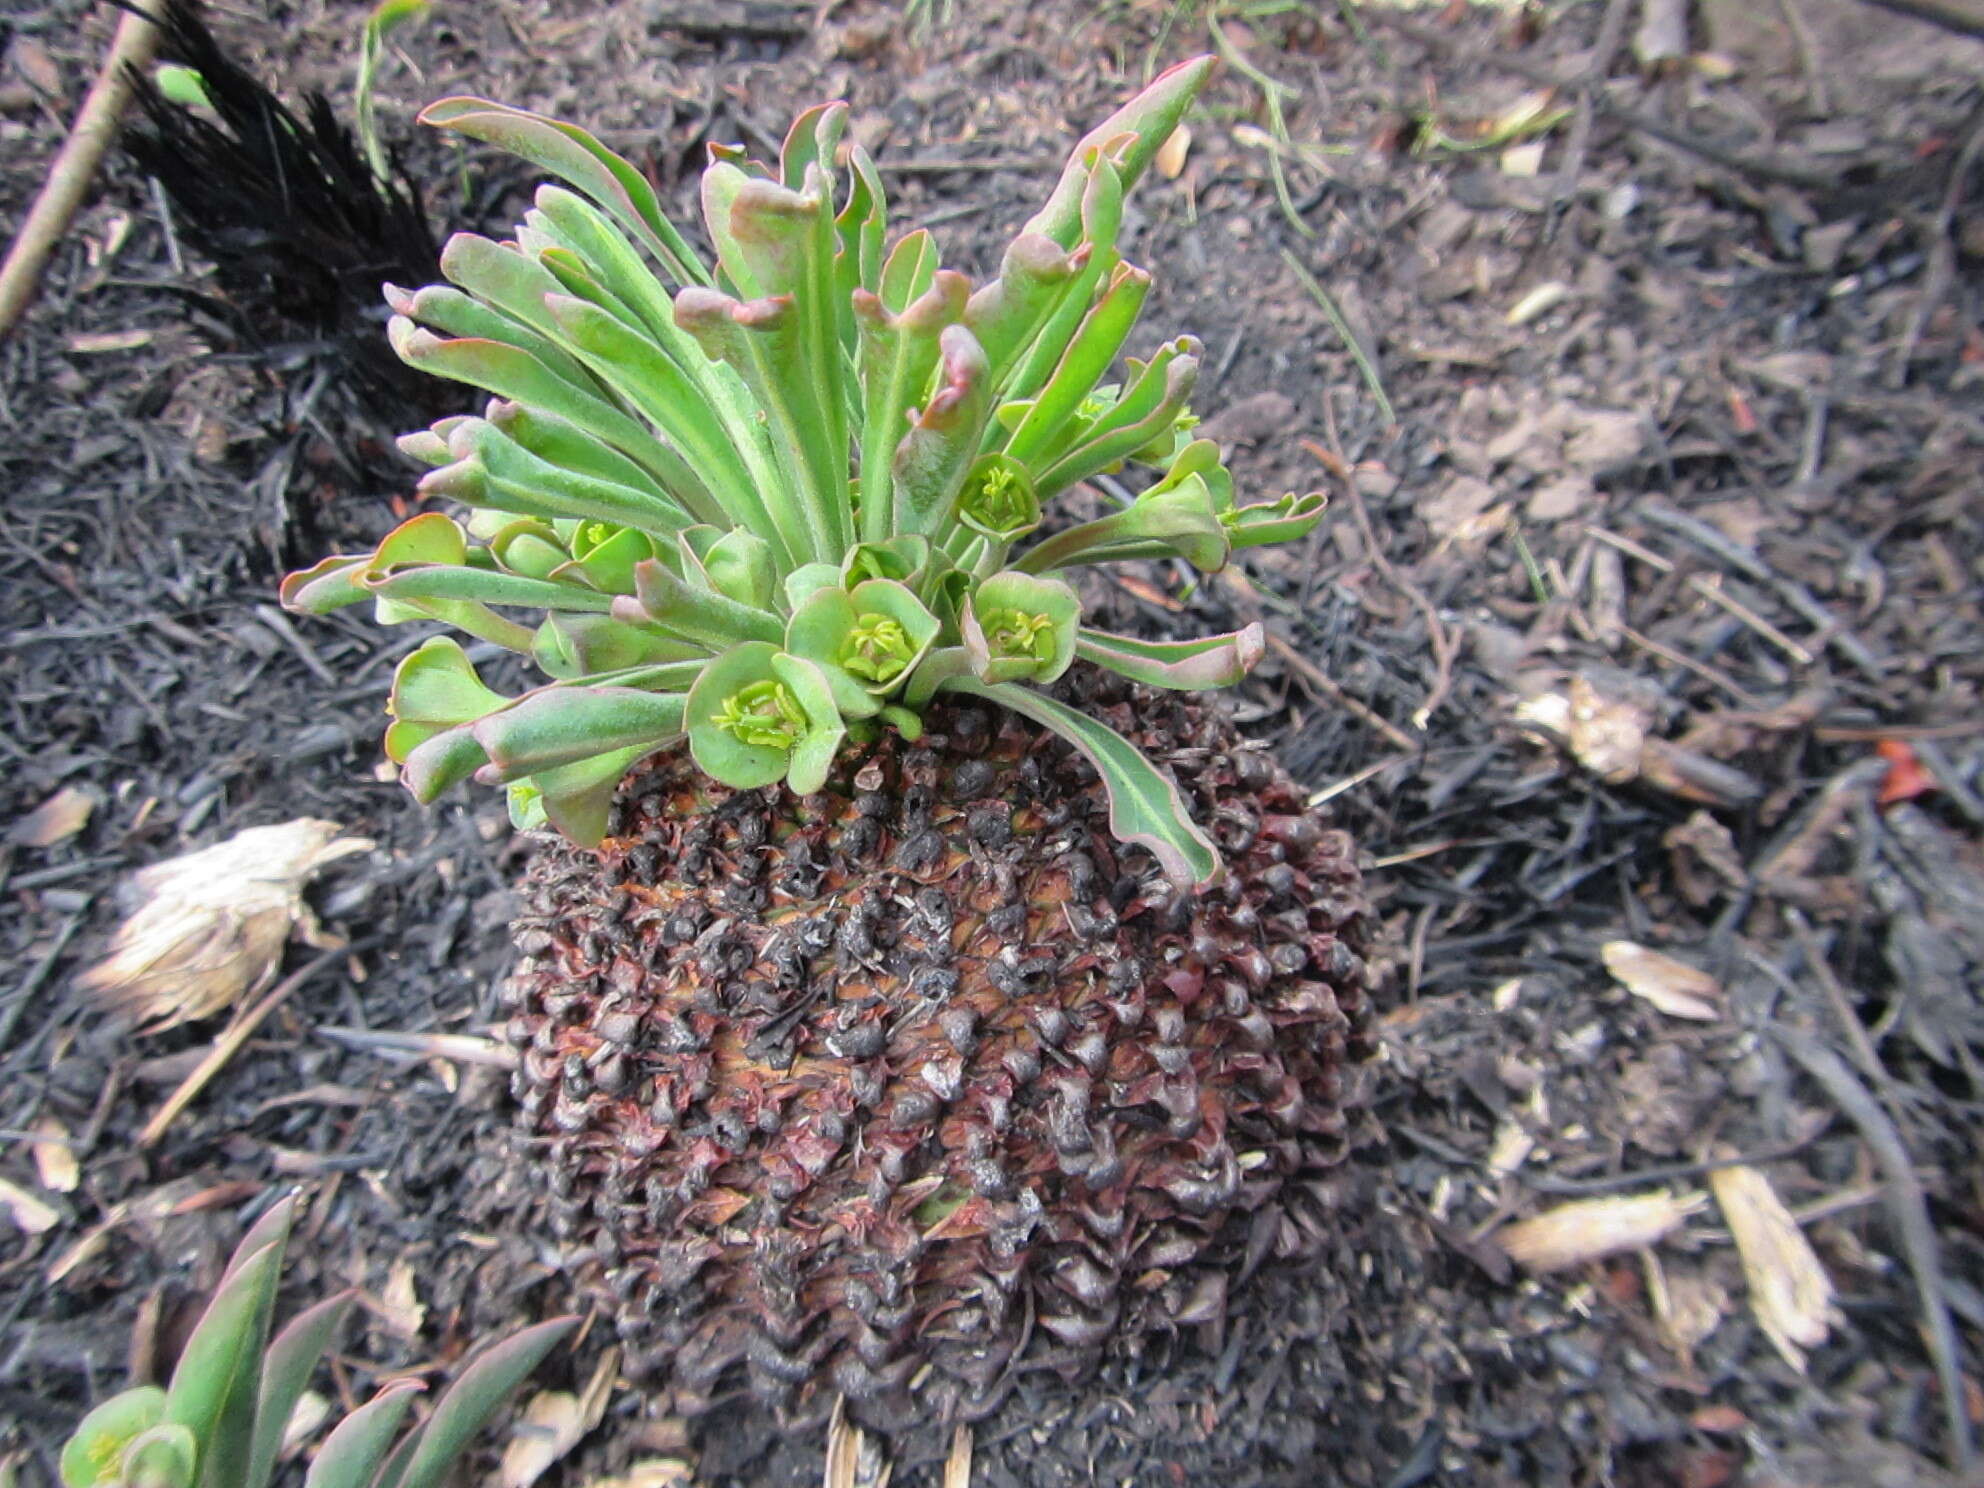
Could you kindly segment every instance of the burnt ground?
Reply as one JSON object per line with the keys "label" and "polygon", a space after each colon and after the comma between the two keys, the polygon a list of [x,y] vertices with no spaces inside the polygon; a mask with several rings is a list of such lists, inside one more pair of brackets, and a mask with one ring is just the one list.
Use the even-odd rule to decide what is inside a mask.
{"label": "burnt ground", "polygon": [[[1182,172],[1136,198],[1132,255],[1160,271],[1149,334],[1194,329],[1209,349],[1198,404],[1257,494],[1322,485],[1335,504],[1316,541],[1191,592],[1165,571],[1096,596],[1126,628],[1267,622],[1281,641],[1236,705],[1359,839],[1390,936],[1384,1048],[1329,1254],[1259,1278],[1220,1330],[1147,1342],[1080,1387],[1036,1374],[975,1435],[974,1483],[1945,1485],[1984,1409],[1984,1190],[1979,1183],[1984,972],[1984,544],[1980,46],[1840,0],[1676,10],[1695,58],[1643,65],[1625,2],[1507,12],[1225,6],[1223,39],[1282,92],[1229,67],[1196,117]],[[491,1018],[517,850],[486,796],[417,811],[375,768],[390,663],[417,638],[336,619],[294,626],[271,606],[280,566],[385,528],[409,488],[379,421],[339,388],[339,348],[225,304],[129,159],[115,159],[58,253],[36,309],[0,350],[0,789],[10,821],[54,798],[92,803],[86,824],[28,820],[0,851],[0,1169],[14,1226],[0,1260],[0,1462],[23,1483],[52,1482],[54,1450],[89,1400],[168,1356],[258,1195],[299,1184],[312,1202],[289,1272],[294,1299],[365,1287],[338,1389],[382,1368],[438,1369],[478,1336],[561,1304],[525,1171],[503,1153],[503,1079],[472,1063],[358,1048],[326,1029],[476,1035]],[[985,271],[1083,125],[1159,63],[1207,44],[1199,4],[927,5],[922,28],[882,5],[513,3],[437,8],[386,69],[383,117],[403,137],[418,101],[471,89],[577,118],[642,158],[680,204],[707,138],[767,146],[802,102],[846,96],[906,218],[934,221],[953,264]],[[311,900],[345,952],[290,951],[288,992],[244,1048],[150,1146],[138,1134],[221,1029],[214,1020],[144,1039],[92,1009],[73,984],[108,939],[126,873],[245,828],[309,815],[380,844],[325,870]],[[1836,1294],[1797,1366],[1772,1341],[1721,1207],[1708,1200],[1656,1244],[1533,1275],[1512,1263],[1501,1225],[1580,1199],[1704,1194],[1728,1157],[1745,1156],[1794,1215]],[[103,50],[107,13],[54,0],[0,16],[0,216],[17,223]],[[554,1479],[575,1484],[661,1458],[709,1485],[816,1481],[823,1434],[782,1432],[741,1406],[686,1425],[625,1389]],[[220,10],[222,39],[265,77],[347,98],[363,7],[312,2]],[[507,222],[521,183],[498,162],[409,143],[436,225]],[[1699,974],[1637,996],[1607,971],[1602,948],[1621,939],[1676,956]],[[934,1429],[873,1443],[901,1483],[935,1483],[950,1437]],[[1551,88],[1542,127],[1495,142],[1536,89]]]}

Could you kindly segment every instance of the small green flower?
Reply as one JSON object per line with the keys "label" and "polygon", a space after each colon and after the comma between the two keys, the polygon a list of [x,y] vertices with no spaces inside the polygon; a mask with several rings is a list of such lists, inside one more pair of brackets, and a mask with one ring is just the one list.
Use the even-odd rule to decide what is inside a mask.
{"label": "small green flower", "polygon": [[874,716],[921,662],[942,629],[939,620],[905,585],[887,579],[870,579],[847,591],[833,585],[816,590],[795,612],[785,634],[786,651],[814,662],[824,676],[842,717],[851,720]]}
{"label": "small green flower", "polygon": [[1080,602],[1071,587],[1058,579],[1045,579],[1013,570],[990,576],[971,597],[961,618],[962,641],[971,671],[981,680],[993,683],[1026,680],[1044,683],[1057,679],[1074,659],[1081,612]]}
{"label": "small green flower", "polygon": [[900,623],[893,618],[871,612],[859,616],[842,647],[838,659],[841,666],[865,682],[885,686],[902,674],[914,658],[917,649]]}
{"label": "small green flower", "polygon": [[998,609],[978,617],[993,658],[1029,658],[1043,662],[1051,659],[1053,644],[1053,620],[1047,614],[1030,614],[1014,609]]}
{"label": "small green flower", "polygon": [[788,688],[781,682],[768,679],[746,685],[722,701],[714,719],[715,726],[727,732],[744,744],[754,747],[789,751],[806,731],[806,719]]}
{"label": "small green flower", "polygon": [[1042,513],[1030,479],[1023,465],[998,453],[979,460],[966,480],[958,505],[958,517],[967,527],[998,542],[1008,543],[1038,527]]}
{"label": "small green flower", "polygon": [[736,645],[708,664],[687,695],[685,721],[692,754],[703,771],[737,789],[753,789],[783,779],[797,794],[810,794],[823,786],[847,729],[822,670],[812,662],[760,641]]}

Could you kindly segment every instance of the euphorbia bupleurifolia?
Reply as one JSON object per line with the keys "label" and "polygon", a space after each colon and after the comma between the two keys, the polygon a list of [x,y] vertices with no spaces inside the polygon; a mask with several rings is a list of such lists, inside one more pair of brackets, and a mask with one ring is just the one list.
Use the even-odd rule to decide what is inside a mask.
{"label": "euphorbia bupleurifolia", "polygon": [[[315,613],[370,599],[382,621],[435,620],[532,658],[554,681],[513,699],[487,688],[456,641],[430,639],[403,662],[393,688],[387,750],[423,802],[469,777],[506,784],[520,825],[546,820],[582,843],[601,839],[613,790],[636,759],[684,737],[699,767],[726,785],[821,789],[843,744],[891,728],[914,740],[933,696],[969,693],[1017,711],[1073,741],[1105,779],[1116,834],[1147,845],[1181,884],[1217,877],[1220,857],[1166,777],[1103,723],[1042,691],[1079,657],[1156,687],[1199,689],[1234,683],[1262,653],[1258,627],[1193,641],[1149,642],[1088,628],[1067,571],[1086,564],[1175,556],[1208,573],[1241,548],[1302,536],[1319,518],[1319,495],[1238,506],[1217,445],[1189,434],[1199,343],[1180,336],[1111,377],[1153,282],[1119,252],[1124,196],[1180,119],[1212,65],[1206,58],[1172,69],[1080,142],[1044,207],[1006,249],[996,278],[980,286],[944,267],[925,229],[889,241],[882,177],[864,148],[844,145],[847,107],[828,103],[799,116],[773,169],[719,147],[702,180],[702,211],[716,262],[702,261],[635,169],[575,126],[473,98],[429,107],[425,121],[507,148],[567,182],[543,187],[511,242],[458,234],[441,259],[450,284],[390,293],[392,342],[406,362],[492,394],[482,416],[448,418],[402,441],[430,470],[421,490],[472,509],[466,524],[436,510],[412,518],[367,554],[333,557],[286,581],[285,603]],[[1046,508],[1086,480],[1131,464],[1158,477],[1121,509],[1040,535]]]}

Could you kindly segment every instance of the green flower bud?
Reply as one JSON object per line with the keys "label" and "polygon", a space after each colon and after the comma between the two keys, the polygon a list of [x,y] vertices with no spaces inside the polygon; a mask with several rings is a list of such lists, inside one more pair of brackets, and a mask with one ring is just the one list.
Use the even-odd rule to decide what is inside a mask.
{"label": "green flower bud", "polygon": [[727,732],[744,744],[760,748],[790,750],[804,734],[807,726],[806,719],[790,691],[783,683],[768,679],[748,684],[722,701],[713,720],[715,726]]}

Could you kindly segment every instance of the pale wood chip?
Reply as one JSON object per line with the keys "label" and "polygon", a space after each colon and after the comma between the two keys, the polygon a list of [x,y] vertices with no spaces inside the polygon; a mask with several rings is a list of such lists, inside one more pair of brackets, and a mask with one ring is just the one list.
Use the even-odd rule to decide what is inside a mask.
{"label": "pale wood chip", "polygon": [[1668,1016],[1711,1023],[1722,1018],[1722,988],[1717,980],[1700,969],[1632,941],[1614,940],[1601,946],[1601,956],[1608,970],[1622,986]]}
{"label": "pale wood chip", "polygon": [[1831,1281],[1796,1221],[1760,1169],[1739,1165],[1713,1170],[1708,1179],[1741,1258],[1749,1291],[1750,1304],[1759,1324],[1786,1361],[1801,1374],[1805,1371],[1805,1350],[1824,1343],[1831,1324],[1839,1319]]}
{"label": "pale wood chip", "polygon": [[1552,1271],[1653,1245],[1706,1205],[1707,1197],[1698,1193],[1675,1195],[1662,1192],[1647,1195],[1611,1197],[1571,1202],[1529,1219],[1514,1222],[1495,1232],[1494,1239],[1517,1263],[1534,1272]]}

